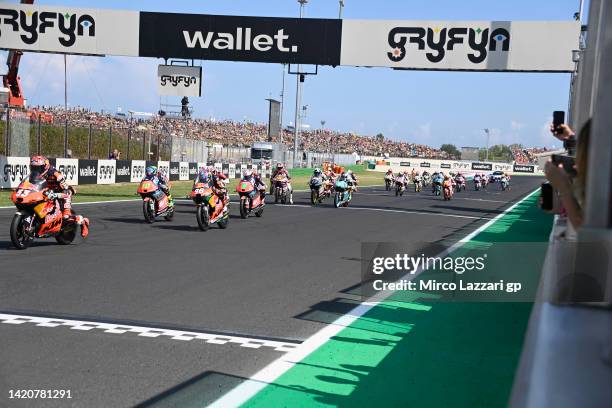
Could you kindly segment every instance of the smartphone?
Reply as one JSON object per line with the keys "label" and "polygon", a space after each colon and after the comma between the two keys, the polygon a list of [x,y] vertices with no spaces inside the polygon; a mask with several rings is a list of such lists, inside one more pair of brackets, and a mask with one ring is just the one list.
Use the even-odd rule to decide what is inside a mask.
{"label": "smartphone", "polygon": [[557,130],[560,125],[565,123],[565,112],[563,111],[554,111],[553,114],[553,128],[558,135],[559,131]]}
{"label": "smartphone", "polygon": [[577,173],[575,167],[575,158],[570,156],[563,155],[553,154],[551,158],[553,163],[556,165],[562,165],[565,172],[572,176],[576,176]]}
{"label": "smartphone", "polygon": [[541,185],[540,196],[541,200],[540,201],[540,208],[545,211],[553,211],[553,188],[551,184],[547,183],[542,183]]}

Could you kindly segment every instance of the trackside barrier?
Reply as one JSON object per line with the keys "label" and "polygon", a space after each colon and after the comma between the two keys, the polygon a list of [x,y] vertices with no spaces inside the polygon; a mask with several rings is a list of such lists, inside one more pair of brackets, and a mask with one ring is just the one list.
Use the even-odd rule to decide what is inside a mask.
{"label": "trackside barrier", "polygon": [[489,162],[478,162],[455,160],[441,160],[413,158],[391,158],[381,161],[377,161],[375,171],[386,171],[390,168],[395,172],[414,169],[420,171],[426,170],[430,172],[439,171],[450,172],[448,171],[469,173],[474,172],[483,172],[502,171],[512,174],[529,174],[542,175],[543,173],[538,165],[526,164],[516,164]]}
{"label": "trackside barrier", "polygon": [[[56,158],[49,161],[66,176],[67,182],[72,185],[100,184],[104,185],[127,182],[138,182],[143,178],[146,166],[155,165],[172,181],[184,181],[194,179],[198,171],[206,163],[198,162],[149,161],[139,160],[98,160],[76,159]],[[0,188],[5,189],[16,188],[19,184],[29,173],[29,157],[0,156]],[[229,164],[215,163],[214,166],[230,178],[240,178],[243,171],[247,169],[254,170],[266,177],[270,177],[271,169],[260,165],[242,165],[241,171],[237,171],[235,164]]]}

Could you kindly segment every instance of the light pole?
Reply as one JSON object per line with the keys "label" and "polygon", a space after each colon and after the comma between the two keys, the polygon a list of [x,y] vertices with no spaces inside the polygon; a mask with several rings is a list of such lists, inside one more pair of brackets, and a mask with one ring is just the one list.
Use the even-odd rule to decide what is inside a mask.
{"label": "light pole", "polygon": [[489,159],[489,147],[490,135],[490,131],[488,128],[484,129],[484,130],[487,136],[486,149],[486,154],[485,161],[488,161]]}
{"label": "light pole", "polygon": [[344,0],[339,0],[339,19],[342,19],[343,10],[344,6]]}
{"label": "light pole", "polygon": [[[297,159],[298,146],[299,132],[299,118],[300,112],[299,112],[301,101],[301,84],[303,81],[304,75],[300,73],[300,67],[299,63],[297,67],[296,84],[296,101],[295,110],[294,133],[294,142],[293,163],[293,167],[296,167]],[[305,5],[308,3],[308,0],[297,0],[300,5],[300,19],[303,18],[304,10]]]}
{"label": "light pole", "polygon": [[279,122],[280,130],[279,142],[282,147],[283,139],[283,111],[284,107],[285,85],[285,68],[286,64],[283,63],[282,66],[282,87],[280,97],[281,101],[280,106],[280,124]]}

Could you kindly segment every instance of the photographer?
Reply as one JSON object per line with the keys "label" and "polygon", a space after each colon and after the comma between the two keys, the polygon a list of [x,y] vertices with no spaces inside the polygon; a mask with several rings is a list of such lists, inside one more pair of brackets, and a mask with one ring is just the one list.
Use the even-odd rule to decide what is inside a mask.
{"label": "photographer", "polygon": [[[587,157],[590,134],[590,125],[591,121],[589,120],[584,125],[579,135],[576,150],[575,164],[572,169],[568,169],[563,163],[557,163],[554,158],[546,163],[544,170],[547,179],[552,186],[557,192],[563,207],[571,224],[575,228],[579,228],[583,222],[583,210],[585,193],[587,165]],[[570,146],[575,138],[575,134],[570,127],[564,124],[556,126],[551,126],[551,131],[556,138],[564,142],[565,146]]]}

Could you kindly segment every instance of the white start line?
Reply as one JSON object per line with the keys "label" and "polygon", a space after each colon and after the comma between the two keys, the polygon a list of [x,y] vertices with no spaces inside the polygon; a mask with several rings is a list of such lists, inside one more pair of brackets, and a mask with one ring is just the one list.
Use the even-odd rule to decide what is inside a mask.
{"label": "white start line", "polygon": [[201,341],[208,344],[223,345],[235,345],[246,348],[257,349],[265,348],[280,352],[287,352],[292,351],[300,344],[237,336],[213,333],[173,330],[161,328],[98,322],[34,316],[9,314],[0,314],[0,324],[21,325],[32,324],[39,327],[55,328],[60,327],[68,328],[72,330],[85,331],[100,330],[105,333],[112,334],[130,334],[142,337],[155,338],[165,338],[180,341]]}

